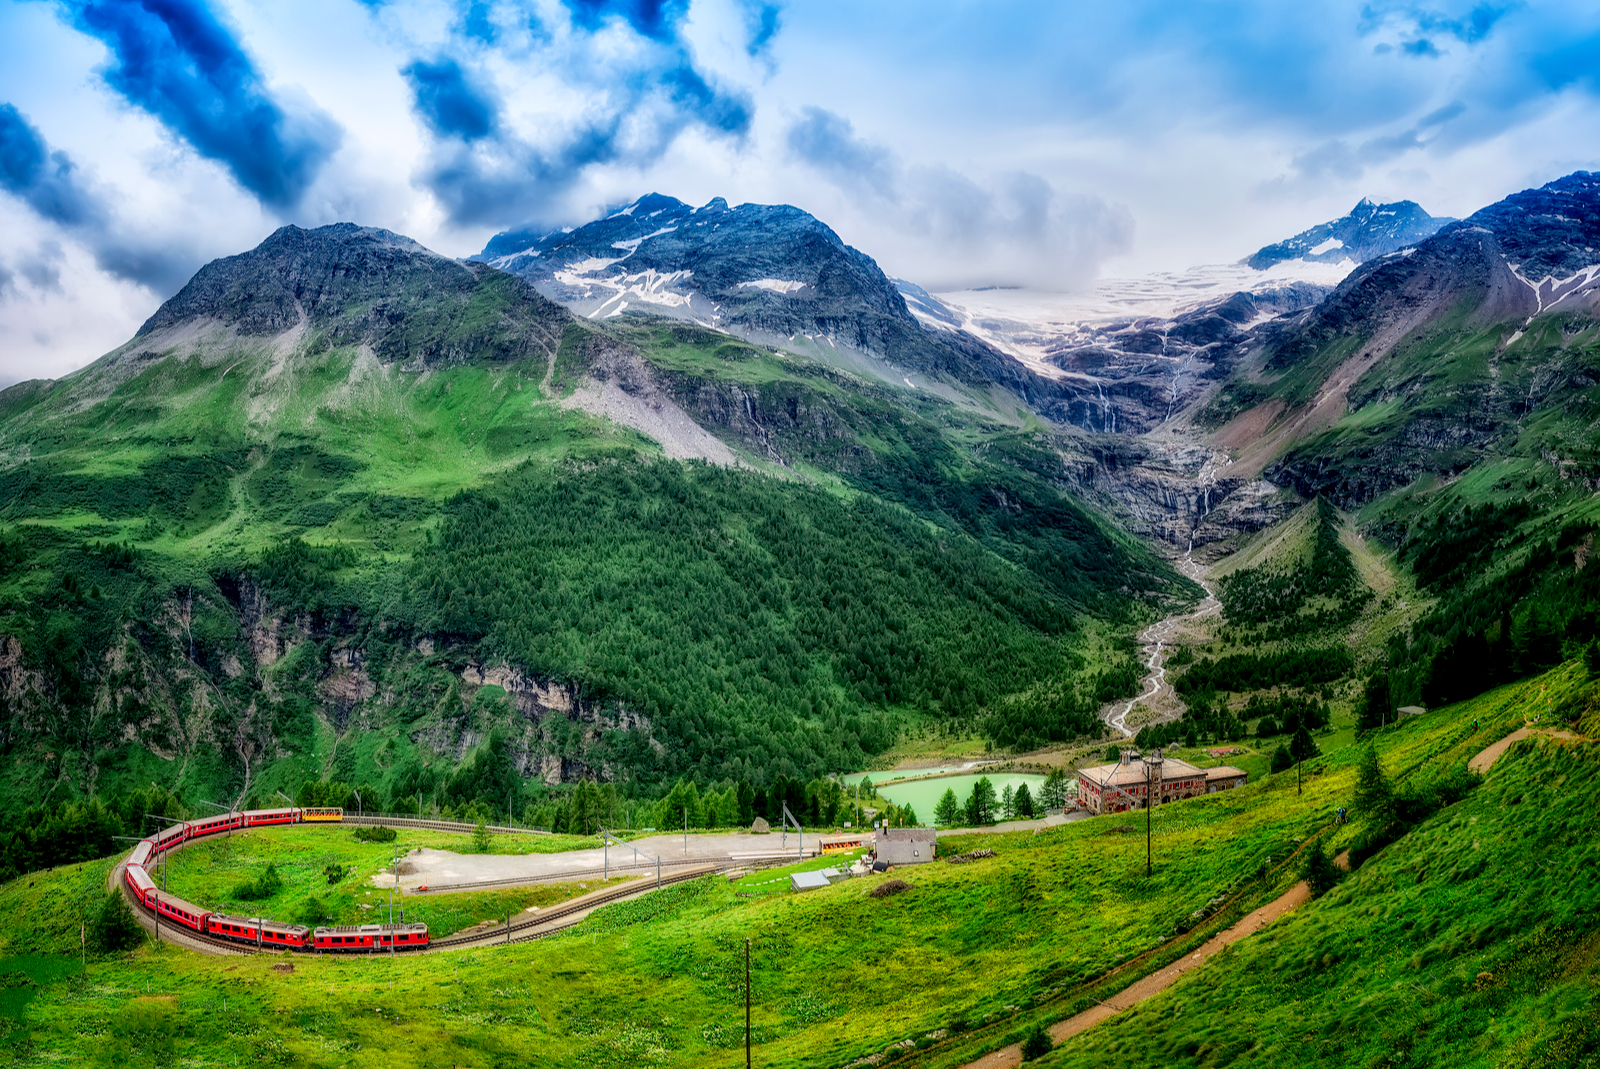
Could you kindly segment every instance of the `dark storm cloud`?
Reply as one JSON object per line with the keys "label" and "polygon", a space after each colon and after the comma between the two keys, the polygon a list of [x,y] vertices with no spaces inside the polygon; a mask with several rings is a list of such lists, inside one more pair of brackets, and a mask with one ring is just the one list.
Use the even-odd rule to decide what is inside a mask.
{"label": "dark storm cloud", "polygon": [[504,226],[513,220],[541,224],[551,221],[552,204],[576,185],[588,167],[620,159],[618,118],[608,123],[583,127],[553,148],[536,147],[514,137],[488,138],[471,144],[456,138],[437,144],[420,178],[456,224]]}
{"label": "dark storm cloud", "polygon": [[206,157],[221,163],[244,188],[270,208],[293,208],[338,145],[343,132],[322,113],[291,114],[270,95],[253,63],[208,8],[197,0],[67,0],[75,27],[107,44],[113,60],[101,73],[107,84],[133,104],[149,112]]}
{"label": "dark storm cloud", "polygon": [[746,46],[749,56],[758,56],[766,51],[781,28],[781,8],[776,4],[770,3],[747,4],[747,27],[750,35]]}
{"label": "dark storm cloud", "polygon": [[[0,104],[0,187],[26,204],[40,218],[64,229],[91,251],[99,267],[112,275],[147,287],[164,296],[179,287],[195,266],[193,256],[119,234],[101,194],[90,184],[66,153],[50,149],[42,134],[11,103]],[[18,265],[18,269],[37,290],[55,289],[59,284],[59,264],[64,257],[58,244],[48,242]]]}
{"label": "dark storm cloud", "polygon": [[101,206],[80,184],[77,168],[65,153],[49,150],[42,136],[11,104],[0,104],[0,186],[29,205],[42,218],[67,227],[99,223],[103,214]]}
{"label": "dark storm cloud", "polygon": [[455,59],[442,58],[431,62],[416,60],[401,71],[413,91],[415,110],[434,133],[441,137],[457,137],[469,142],[488,136],[495,128],[498,106],[490,92],[472,83]]}
{"label": "dark storm cloud", "polygon": [[662,73],[661,82],[674,102],[705,126],[715,132],[742,137],[748,133],[753,116],[754,104],[748,95],[714,90],[686,59],[676,67]]}
{"label": "dark storm cloud", "polygon": [[642,36],[661,42],[676,40],[677,32],[688,11],[688,0],[564,0],[565,6],[571,11],[575,24],[590,31],[598,30],[611,20],[622,19]]}
{"label": "dark storm cloud", "polygon": [[886,197],[891,196],[895,169],[892,153],[885,147],[872,144],[856,135],[850,121],[815,106],[803,109],[801,118],[790,126],[786,136],[786,145],[792,156],[825,173],[838,184],[862,186]]}

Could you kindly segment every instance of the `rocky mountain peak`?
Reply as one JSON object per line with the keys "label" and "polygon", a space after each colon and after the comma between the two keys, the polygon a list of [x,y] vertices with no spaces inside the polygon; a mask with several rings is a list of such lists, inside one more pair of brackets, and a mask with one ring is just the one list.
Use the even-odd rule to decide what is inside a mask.
{"label": "rocky mountain peak", "polygon": [[251,251],[207,263],[140,328],[138,339],[196,319],[223,325],[244,336],[273,336],[298,327],[323,331],[329,344],[368,344],[384,359],[425,363],[515,359],[531,346],[543,352],[545,337],[564,313],[520,280],[480,263],[466,263],[443,256],[404,236],[379,228],[342,223],[311,229],[284,225]]}
{"label": "rocky mountain peak", "polygon": [[808,212],[790,205],[741,204],[732,208],[720,196],[695,209],[677,199],[654,192],[583,226],[542,233],[524,229],[496,235],[474,259],[515,274],[579,315],[600,320],[630,313],[684,319],[766,344],[784,346],[901,384],[907,370],[951,375],[967,381],[1022,381],[1029,377],[1019,364],[970,336],[925,331],[908,309],[904,297],[871,258],[845,244],[831,228]]}
{"label": "rocky mountain peak", "polygon": [[1262,248],[1245,261],[1252,268],[1264,270],[1284,261],[1297,260],[1308,262],[1335,263],[1346,260],[1359,264],[1416,243],[1432,235],[1454,220],[1447,217],[1433,217],[1412,200],[1379,204],[1364,196],[1346,216],[1308,229],[1284,241]]}

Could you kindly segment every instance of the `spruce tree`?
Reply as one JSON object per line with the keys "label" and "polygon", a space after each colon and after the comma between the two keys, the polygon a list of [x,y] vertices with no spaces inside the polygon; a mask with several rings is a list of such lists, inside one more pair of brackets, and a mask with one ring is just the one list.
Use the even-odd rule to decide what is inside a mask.
{"label": "spruce tree", "polygon": [[1358,767],[1354,804],[1356,811],[1364,818],[1382,818],[1388,811],[1392,797],[1391,788],[1382,771],[1375,748],[1369,744],[1364,748]]}
{"label": "spruce tree", "polygon": [[942,826],[952,826],[959,820],[961,813],[961,805],[952,787],[947,789],[936,804],[935,813],[935,822]]}
{"label": "spruce tree", "polygon": [[1028,784],[1024,783],[1019,786],[1013,800],[1013,807],[1016,816],[1021,817],[1032,818],[1036,815],[1035,806]]}

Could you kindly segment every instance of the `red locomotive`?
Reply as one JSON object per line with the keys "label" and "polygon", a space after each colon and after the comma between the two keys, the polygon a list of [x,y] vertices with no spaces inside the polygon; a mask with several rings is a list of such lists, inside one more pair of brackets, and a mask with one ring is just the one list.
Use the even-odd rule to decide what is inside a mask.
{"label": "red locomotive", "polygon": [[138,843],[124,865],[125,880],[134,897],[161,920],[205,934],[255,946],[335,952],[372,952],[426,949],[430,942],[426,923],[321,927],[313,931],[305,925],[283,925],[264,918],[247,918],[213,912],[161,891],[149,875],[148,868],[169,850],[189,840],[249,827],[342,820],[342,810],[335,808],[302,809],[290,808],[233,812],[196,821],[177,823]]}

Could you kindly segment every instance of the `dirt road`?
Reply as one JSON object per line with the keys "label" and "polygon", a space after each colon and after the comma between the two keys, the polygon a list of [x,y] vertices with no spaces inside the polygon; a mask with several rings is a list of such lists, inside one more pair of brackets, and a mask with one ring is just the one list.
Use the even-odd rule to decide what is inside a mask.
{"label": "dirt road", "polygon": [[1576,741],[1580,737],[1567,730],[1533,728],[1525,727],[1514,731],[1497,742],[1487,747],[1468,761],[1468,769],[1474,773],[1483,774],[1517,741],[1537,735],[1545,735],[1551,737]]}

